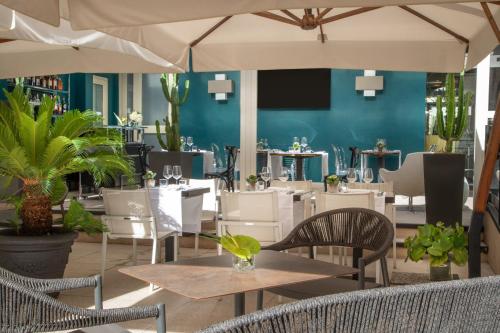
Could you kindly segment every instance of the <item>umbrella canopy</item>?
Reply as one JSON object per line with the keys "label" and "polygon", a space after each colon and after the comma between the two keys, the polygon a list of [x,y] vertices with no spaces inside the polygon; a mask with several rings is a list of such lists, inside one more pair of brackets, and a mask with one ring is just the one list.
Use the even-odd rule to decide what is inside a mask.
{"label": "umbrella canopy", "polygon": [[189,51],[191,49],[193,70],[202,71],[329,67],[334,68],[365,68],[381,70],[403,70],[437,72],[460,72],[465,67],[472,68],[500,43],[500,33],[496,22],[500,22],[500,5],[477,3],[383,6],[344,8],[323,8],[275,10],[220,17],[124,28],[102,28],[101,30],[116,36],[137,42],[180,67],[187,68]]}
{"label": "umbrella canopy", "polygon": [[61,20],[59,27],[55,27],[12,11],[0,5],[0,16],[3,23],[0,27],[0,78],[6,78],[18,76],[41,75],[77,72],[166,72],[178,72],[183,70],[132,42],[123,40],[105,33],[89,30],[73,31],[67,21]]}
{"label": "umbrella canopy", "polygon": [[46,7],[29,6],[27,0],[0,0],[8,5],[31,15],[57,23],[59,15],[69,19],[74,28],[95,28],[107,33],[139,44],[179,67],[188,69],[190,49],[194,71],[327,67],[342,68],[367,68],[383,70],[402,70],[456,72],[473,67],[500,43],[500,33],[496,22],[500,22],[500,7],[498,1],[483,3],[475,1],[421,0],[373,0],[369,2],[358,0],[213,0],[209,1],[187,0],[147,0],[138,2],[134,0],[39,0],[48,3]]}

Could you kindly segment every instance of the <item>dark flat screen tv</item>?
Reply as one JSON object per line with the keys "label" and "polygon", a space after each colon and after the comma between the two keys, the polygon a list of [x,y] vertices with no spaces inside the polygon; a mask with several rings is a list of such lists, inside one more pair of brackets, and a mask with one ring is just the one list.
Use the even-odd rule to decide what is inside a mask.
{"label": "dark flat screen tv", "polygon": [[258,108],[269,109],[330,109],[331,80],[331,69],[294,69],[292,70],[264,70],[258,71]]}

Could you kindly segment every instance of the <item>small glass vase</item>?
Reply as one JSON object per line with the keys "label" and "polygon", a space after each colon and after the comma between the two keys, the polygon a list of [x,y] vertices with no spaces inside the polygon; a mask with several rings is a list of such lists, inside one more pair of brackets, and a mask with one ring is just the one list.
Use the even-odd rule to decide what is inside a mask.
{"label": "small glass vase", "polygon": [[255,256],[252,256],[248,259],[244,259],[237,256],[233,256],[233,267],[235,271],[240,272],[249,272],[254,270],[255,268]]}
{"label": "small glass vase", "polygon": [[434,266],[430,265],[430,281],[447,281],[451,280],[451,266],[450,262],[448,262],[444,264],[439,266]]}

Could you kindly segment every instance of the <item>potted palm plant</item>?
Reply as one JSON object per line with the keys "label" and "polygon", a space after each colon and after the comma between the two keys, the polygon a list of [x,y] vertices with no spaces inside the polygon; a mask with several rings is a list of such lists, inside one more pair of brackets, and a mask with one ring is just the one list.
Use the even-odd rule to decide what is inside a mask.
{"label": "potted palm plant", "polygon": [[437,154],[424,154],[424,178],[426,202],[426,215],[427,223],[435,224],[438,220],[448,225],[462,222],[462,215],[464,184],[465,154],[453,153],[453,143],[461,138],[468,125],[468,112],[472,99],[472,93],[464,91],[464,74],[460,74],[458,90],[455,85],[455,74],[449,73],[446,78],[444,96],[438,96],[436,103],[437,109],[436,120],[437,132],[440,138],[446,142],[445,151]]}
{"label": "potted palm plant", "polygon": [[99,184],[119,173],[132,174],[131,163],[122,153],[122,139],[120,133],[97,129],[93,126],[100,118],[94,111],[81,112],[76,110],[67,112],[53,121],[54,100],[44,96],[36,114],[29,102],[29,90],[26,94],[21,86],[16,86],[12,92],[4,91],[7,100],[0,103],[0,175],[8,179],[7,184],[15,178],[23,185],[20,193],[15,199],[20,225],[17,232],[14,228],[4,230],[0,235],[0,266],[24,275],[42,277],[62,277],[71,246],[77,234],[70,229],[57,227],[53,223],[52,206],[62,201],[68,192],[64,179],[66,175],[79,172],[89,172]]}
{"label": "potted palm plant", "polygon": [[463,227],[457,224],[455,227],[445,227],[444,223],[438,222],[436,225],[428,224],[418,227],[418,234],[405,240],[404,246],[407,250],[407,258],[415,262],[422,260],[426,254],[429,256],[430,271],[430,281],[436,281],[451,280],[451,268],[450,263],[452,262],[460,266],[466,265],[468,258],[468,251],[467,247],[468,243],[466,234]]}

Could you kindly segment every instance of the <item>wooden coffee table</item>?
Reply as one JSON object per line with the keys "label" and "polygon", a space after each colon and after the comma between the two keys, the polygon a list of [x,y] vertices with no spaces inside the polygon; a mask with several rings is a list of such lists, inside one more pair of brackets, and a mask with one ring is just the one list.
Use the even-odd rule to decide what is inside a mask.
{"label": "wooden coffee table", "polygon": [[256,258],[256,270],[249,272],[236,272],[232,267],[232,255],[227,255],[187,259],[165,264],[146,265],[123,268],[118,271],[136,278],[189,298],[199,300],[230,295],[234,295],[235,303],[234,307],[235,317],[245,314],[245,292],[262,290],[268,288],[309,281],[354,274],[360,271],[354,268],[305,258],[285,253],[270,251],[262,251]]}

